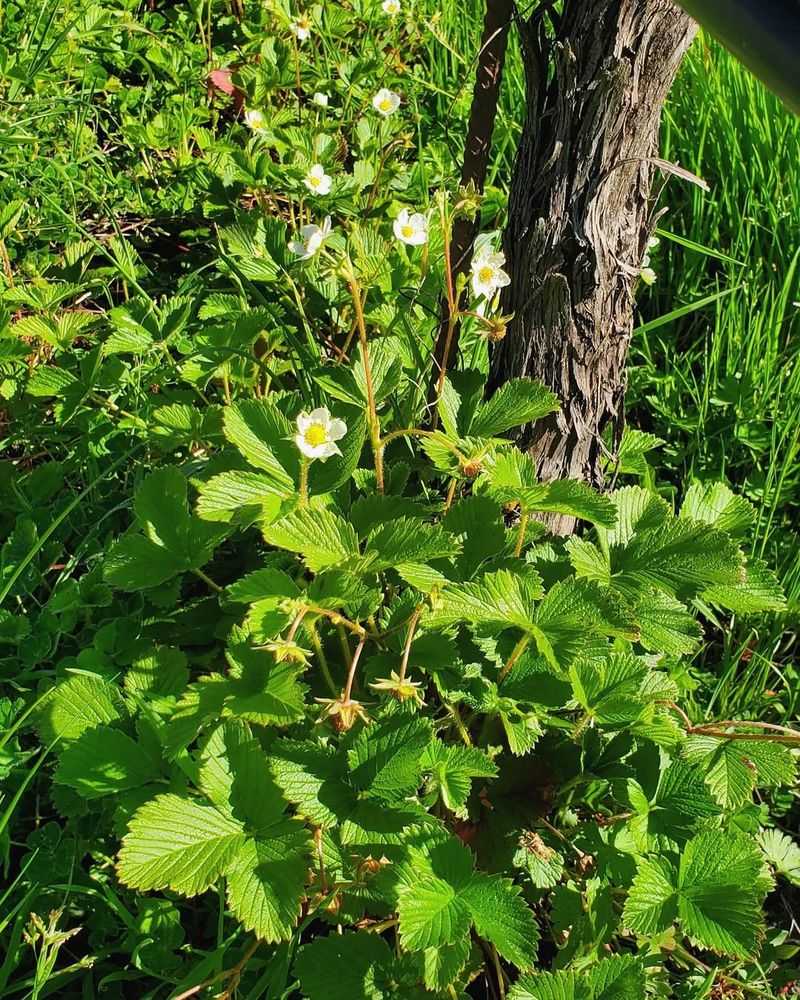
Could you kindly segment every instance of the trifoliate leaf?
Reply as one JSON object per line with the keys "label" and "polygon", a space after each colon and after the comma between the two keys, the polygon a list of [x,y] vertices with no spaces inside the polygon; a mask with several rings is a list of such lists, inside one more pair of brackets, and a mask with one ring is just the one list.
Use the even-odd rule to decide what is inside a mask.
{"label": "trifoliate leaf", "polygon": [[445,807],[459,816],[466,816],[466,802],[471,790],[472,779],[479,777],[490,778],[496,776],[498,772],[497,765],[479,748],[444,744],[438,740],[429,743],[421,762],[423,771],[429,772],[426,785],[428,791],[439,796]]}
{"label": "trifoliate leaf", "polygon": [[625,906],[624,925],[646,936],[663,933],[678,919],[683,931],[702,947],[736,957],[748,957],[755,950],[761,931],[761,904],[767,886],[761,875],[762,861],[760,853],[750,839],[714,830],[697,835],[686,844],[677,870],[666,858],[649,858],[641,861]]}
{"label": "trifoliate leaf", "polygon": [[99,726],[86,730],[61,752],[59,763],[54,779],[57,783],[69,786],[85,799],[93,799],[138,787],[158,777],[157,764],[136,742],[120,730],[105,726]]}
{"label": "trifoliate leaf", "polygon": [[608,498],[598,493],[585,483],[577,480],[561,480],[545,483],[539,481],[533,461],[528,455],[517,450],[510,450],[494,457],[483,479],[487,493],[500,503],[505,504],[518,502],[523,512],[554,512],[576,517],[612,528],[616,521],[616,511],[614,503]]}
{"label": "trifoliate leaf", "polygon": [[758,837],[758,841],[766,858],[779,874],[795,885],[800,885],[800,847],[787,835],[776,829],[766,829],[761,831]]}
{"label": "trifoliate leaf", "polygon": [[186,896],[199,894],[212,885],[228,866],[236,853],[246,841],[240,824],[213,807],[195,799],[168,793],[158,796],[139,808],[133,816],[119,854],[118,873],[122,884],[142,890],[162,890],[167,888]]}
{"label": "trifoliate leaf", "polygon": [[704,774],[706,783],[714,798],[726,809],[735,809],[750,799],[754,789],[758,786],[790,785],[794,781],[796,766],[790,750],[784,745],[763,741],[740,739],[719,739],[712,736],[692,735],[686,740],[685,751],[686,758],[700,768]]}
{"label": "trifoliate leaf", "polygon": [[250,838],[238,849],[234,860],[227,871],[228,902],[234,916],[260,939],[270,943],[289,939],[299,916],[309,862],[311,843],[309,832],[296,821],[285,820],[266,829],[260,838]]}

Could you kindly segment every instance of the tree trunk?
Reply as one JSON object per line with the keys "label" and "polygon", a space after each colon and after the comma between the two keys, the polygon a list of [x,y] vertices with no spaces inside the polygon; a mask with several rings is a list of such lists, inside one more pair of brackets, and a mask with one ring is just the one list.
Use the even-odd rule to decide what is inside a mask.
{"label": "tree trunk", "polygon": [[[625,363],[633,326],[633,294],[652,227],[649,199],[657,152],[662,107],[680,63],[697,29],[692,20],[669,0],[565,0],[560,19],[545,0],[523,31],[528,90],[528,109],[512,183],[504,247],[512,279],[501,305],[503,313],[515,313],[506,335],[491,356],[490,391],[512,377],[529,376],[541,380],[560,396],[564,408],[556,415],[523,430],[520,444],[531,452],[543,479],[580,478],[600,487],[602,482],[603,431],[612,420],[620,428],[625,384]],[[571,519],[558,519],[550,527],[564,534],[572,529]],[[554,32],[545,32],[544,9],[553,20]]]}

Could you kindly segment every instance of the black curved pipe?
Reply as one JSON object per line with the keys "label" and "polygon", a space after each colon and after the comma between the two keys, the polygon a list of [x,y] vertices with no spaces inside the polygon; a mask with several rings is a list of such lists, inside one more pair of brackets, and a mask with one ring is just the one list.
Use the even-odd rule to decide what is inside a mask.
{"label": "black curved pipe", "polygon": [[796,113],[800,115],[800,0],[676,0],[682,7],[736,56]]}

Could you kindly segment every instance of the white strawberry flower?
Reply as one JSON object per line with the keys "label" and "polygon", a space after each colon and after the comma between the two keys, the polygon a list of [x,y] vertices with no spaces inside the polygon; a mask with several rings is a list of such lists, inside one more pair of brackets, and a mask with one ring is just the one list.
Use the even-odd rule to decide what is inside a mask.
{"label": "white strawberry flower", "polygon": [[304,411],[299,414],[296,422],[297,432],[294,439],[297,446],[303,455],[311,459],[327,460],[330,456],[342,454],[336,442],[347,433],[347,426],[343,420],[332,417],[327,407],[320,407],[308,413]]}
{"label": "white strawberry flower", "polygon": [[326,195],[331,191],[332,178],[325,173],[324,167],[320,164],[314,164],[304,179],[304,184],[312,193],[320,195]]}
{"label": "white strawberry flower", "polygon": [[387,117],[394,113],[398,108],[401,102],[400,96],[396,93],[386,88],[381,88],[374,96],[372,102],[373,106],[382,116]]}
{"label": "white strawberry flower", "polygon": [[382,7],[383,12],[392,18],[401,12],[401,5],[400,0],[383,0]]}
{"label": "white strawberry flower", "polygon": [[505,257],[502,252],[493,252],[490,247],[486,247],[473,259],[471,267],[472,273],[472,285],[475,295],[491,300],[499,289],[510,284],[510,277],[503,268]]}
{"label": "white strawberry flower", "polygon": [[329,104],[329,95],[323,92],[315,92],[312,99],[314,104],[324,108],[327,108]]}
{"label": "white strawberry flower", "polygon": [[408,208],[403,208],[393,223],[393,231],[397,239],[406,244],[415,246],[425,244],[428,238],[428,219],[421,213],[411,214]]}
{"label": "white strawberry flower", "polygon": [[303,260],[313,257],[320,248],[332,229],[330,216],[327,216],[321,227],[314,224],[303,226],[300,231],[300,239],[289,241],[289,249]]}
{"label": "white strawberry flower", "polygon": [[290,30],[301,44],[309,38],[311,33],[311,18],[306,14],[301,14],[290,23]]}
{"label": "white strawberry flower", "polygon": [[253,108],[245,110],[244,120],[248,127],[254,131],[263,131],[266,127],[266,120],[263,111]]}
{"label": "white strawberry flower", "polygon": [[657,275],[654,269],[650,265],[650,255],[645,255],[642,261],[642,266],[640,272],[640,278],[646,285],[651,286],[657,281]]}

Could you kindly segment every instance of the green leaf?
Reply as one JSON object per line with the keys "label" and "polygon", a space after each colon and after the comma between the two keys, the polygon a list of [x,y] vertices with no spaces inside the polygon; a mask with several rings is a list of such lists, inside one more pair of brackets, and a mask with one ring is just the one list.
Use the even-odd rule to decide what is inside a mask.
{"label": "green leaf", "polygon": [[86,730],[62,751],[54,779],[57,783],[71,787],[86,799],[93,799],[138,787],[158,777],[158,768],[154,762],[135,741],[119,730],[106,726],[98,726]]}
{"label": "green leaf", "polygon": [[427,720],[394,714],[364,729],[355,739],[347,755],[351,784],[362,794],[388,802],[400,802],[415,793],[421,782],[423,753],[432,740],[432,726]]}
{"label": "green leaf", "polygon": [[429,743],[422,759],[422,769],[428,773],[426,789],[429,793],[438,795],[445,807],[461,817],[466,819],[466,802],[471,790],[472,780],[477,777],[492,778],[498,774],[498,768],[488,755],[478,748],[447,744],[437,740]]}
{"label": "green leaf", "polygon": [[[295,973],[299,978],[302,992],[310,1000],[332,1000],[335,996],[347,1000],[388,1000],[388,994],[378,986],[392,965],[393,957],[388,945],[380,935],[362,931],[357,933],[331,934],[326,937],[319,937],[300,948],[294,967]],[[335,970],[335,982],[332,983],[331,970]]]}
{"label": "green leaf", "polygon": [[420,950],[451,945],[469,934],[471,917],[466,903],[459,894],[458,888],[446,879],[430,875],[420,877],[413,890],[404,892],[399,896],[398,911],[401,941],[408,950]]}
{"label": "green leaf", "polygon": [[292,427],[270,398],[265,399],[240,401],[225,409],[224,424],[224,435],[241,453],[249,463],[268,475],[264,479],[270,483],[271,491],[282,497],[294,496],[299,460],[299,454],[291,441]]}
{"label": "green leaf", "polygon": [[168,793],[147,802],[135,812],[119,853],[118,874],[122,884],[142,890],[162,890],[167,888],[186,896],[198,895],[215,882],[246,842],[240,824],[213,807],[194,799]]}
{"label": "green leaf", "polygon": [[634,722],[641,714],[644,706],[653,701],[666,702],[675,700],[678,695],[678,688],[666,675],[652,671],[645,661],[629,653],[614,653],[603,659],[581,660],[574,662],[570,669],[570,674],[576,699],[590,716],[603,724],[614,725],[623,725]]}
{"label": "green leaf", "polygon": [[787,604],[783,587],[775,573],[760,560],[751,560],[746,564],[744,579],[738,583],[731,585],[718,584],[704,591],[701,596],[703,601],[742,615],[756,614],[761,612],[786,610]]}
{"label": "green leaf", "polygon": [[278,521],[264,527],[264,537],[267,542],[280,548],[302,554],[308,567],[314,572],[336,565],[345,564],[359,557],[358,541],[355,531],[351,525],[338,515],[327,509],[301,509]]}
{"label": "green leaf", "polygon": [[677,872],[673,865],[665,858],[644,858],[640,863],[624,908],[623,923],[628,928],[646,936],[654,936],[668,929],[676,921],[678,912]]}
{"label": "green leaf", "polygon": [[354,791],[346,784],[346,759],[332,748],[310,741],[296,741],[281,739],[272,745],[269,758],[270,769],[275,780],[288,800],[296,806],[300,814],[316,825],[326,827],[334,826],[352,810],[356,800]]}
{"label": "green leaf", "polygon": [[642,1000],[646,992],[644,968],[641,959],[628,954],[610,957],[579,973],[563,971],[522,976],[509,992],[508,1000]]}
{"label": "green leaf", "polygon": [[[660,508],[647,500],[642,506],[635,532],[622,544],[611,544],[609,559],[613,586],[626,595],[635,598],[641,591],[656,588],[674,596],[679,595],[692,596],[714,586],[735,586],[744,580],[743,556],[737,545],[728,536],[704,523],[671,518],[652,528],[642,527],[654,510],[660,517]],[[626,491],[625,497],[639,496]]]}
{"label": "green leaf", "polygon": [[304,894],[311,844],[309,832],[296,821],[285,820],[267,829],[259,839],[248,838],[239,849],[227,872],[228,903],[234,915],[246,929],[255,933],[256,937],[269,943],[289,939],[300,914],[300,905]]}
{"label": "green leaf", "polygon": [[493,437],[515,427],[532,422],[560,408],[558,397],[539,382],[521,378],[508,381],[486,402],[479,406],[470,424],[468,433],[472,436],[481,437]]}
{"label": "green leaf", "polygon": [[56,739],[67,740],[77,739],[86,731],[98,726],[118,720],[126,713],[118,688],[102,679],[80,674],[68,678],[51,689],[43,700],[37,712],[37,723],[44,740],[49,743]]}
{"label": "green leaf", "polygon": [[643,648],[650,651],[677,656],[695,651],[702,636],[701,628],[697,621],[688,611],[684,604],[663,591],[653,589],[642,594],[636,603],[635,615],[640,627],[639,641]]}
{"label": "green leaf", "polygon": [[716,952],[742,958],[753,955],[761,933],[761,907],[766,885],[761,873],[762,863],[761,854],[749,839],[715,830],[697,834],[685,845],[678,871],[665,858],[649,858],[641,861],[625,906],[623,919],[626,927],[647,936],[664,933],[678,918],[684,932],[701,946]]}
{"label": "green leaf", "polygon": [[713,526],[734,537],[742,536],[750,530],[755,522],[756,515],[755,508],[746,498],[735,495],[726,484],[718,482],[709,484],[695,483],[687,490],[679,517]]}
{"label": "green leaf", "polygon": [[730,835],[718,830],[700,834],[687,843],[680,862],[679,897],[680,919],[685,932],[701,946],[716,952],[742,958],[753,955],[760,938],[763,918],[761,906],[765,892],[765,883],[761,875],[762,863],[761,854],[749,838]]}
{"label": "green leaf", "polygon": [[275,492],[273,480],[259,473],[241,470],[233,470],[221,473],[200,484],[196,508],[197,515],[207,521],[245,523],[257,520],[268,512],[273,520],[280,508],[280,495]]}
{"label": "green leaf", "polygon": [[584,519],[596,524],[613,527],[616,522],[616,509],[612,500],[598,493],[585,483],[577,480],[558,480],[547,483],[539,482],[534,464],[529,455],[515,449],[495,456],[484,477],[487,492],[499,503],[506,504],[518,502],[523,512],[553,512]]}
{"label": "green leaf", "polygon": [[750,741],[742,739],[719,739],[713,736],[691,735],[686,739],[685,750],[686,759],[700,768],[704,774],[706,783],[714,798],[726,809],[735,809],[750,800],[752,793],[757,786],[792,785],[795,779],[796,765],[790,749],[783,745],[766,741]]}
{"label": "green leaf", "polygon": [[490,625],[502,628],[516,627],[526,631],[531,631],[534,602],[543,596],[542,580],[535,571],[528,571],[523,575],[506,570],[485,574],[480,581],[448,586],[441,594],[426,618],[428,624],[433,627],[465,622]]}
{"label": "green leaf", "polygon": [[536,962],[539,933],[532,911],[520,894],[522,890],[510,880],[477,872],[461,894],[471,915],[477,935],[493,943],[501,956],[523,969],[531,968]]}
{"label": "green leaf", "polygon": [[758,841],[766,858],[779,874],[783,876],[794,885],[800,885],[800,847],[788,836],[777,829],[765,829],[758,834]]}
{"label": "green leaf", "polygon": [[189,679],[189,673],[186,654],[171,646],[153,647],[151,652],[137,658],[126,673],[124,682],[126,690],[135,693],[167,696],[181,694]]}
{"label": "green leaf", "polygon": [[104,563],[103,570],[104,579],[113,586],[126,591],[133,592],[157,587],[171,579],[186,568],[184,560],[142,535],[136,534],[125,536],[117,541],[109,551]]}
{"label": "green leaf", "polygon": [[460,551],[460,547],[453,537],[439,525],[432,525],[416,519],[401,517],[377,527],[367,537],[364,563],[372,572],[407,563],[419,564],[456,555]]}
{"label": "green leaf", "polygon": [[551,888],[560,882],[564,869],[564,860],[558,851],[548,845],[539,834],[533,831],[525,831],[519,838],[517,850],[514,855],[513,862],[515,866],[526,871],[530,877],[533,885],[538,888]]}
{"label": "green leaf", "polygon": [[613,591],[601,587],[592,581],[567,578],[551,587],[536,609],[534,619],[536,641],[540,651],[556,669],[566,669],[572,661],[602,636],[619,636],[630,639],[638,639],[638,630],[631,611]]}

